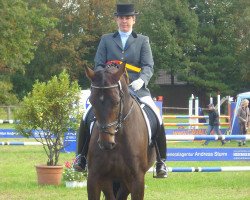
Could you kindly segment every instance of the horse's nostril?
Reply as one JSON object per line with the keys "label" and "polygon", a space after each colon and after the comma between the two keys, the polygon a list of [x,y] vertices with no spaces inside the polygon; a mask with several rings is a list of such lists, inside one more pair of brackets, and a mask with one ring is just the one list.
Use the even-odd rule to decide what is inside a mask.
{"label": "horse's nostril", "polygon": [[116,143],[111,143],[111,149],[114,149],[116,147]]}
{"label": "horse's nostril", "polygon": [[102,149],[103,151],[104,147],[104,146],[102,142],[98,140],[97,142],[101,150]]}
{"label": "horse's nostril", "polygon": [[98,140],[99,141],[97,141],[100,148],[100,149],[105,150],[111,150],[115,148],[116,144],[117,143],[111,142],[110,142]]}

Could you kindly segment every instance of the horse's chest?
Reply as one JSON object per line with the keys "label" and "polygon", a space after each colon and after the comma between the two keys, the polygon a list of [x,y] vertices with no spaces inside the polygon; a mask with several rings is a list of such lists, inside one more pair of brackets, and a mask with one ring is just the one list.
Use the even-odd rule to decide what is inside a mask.
{"label": "horse's chest", "polygon": [[95,156],[94,156],[90,164],[99,171],[103,173],[107,173],[112,172],[112,174],[117,174],[126,173],[124,172],[130,170],[131,164],[131,159],[128,158],[130,157],[126,155],[126,153],[120,151],[116,151],[112,152],[110,151],[105,152],[105,151],[100,154]]}

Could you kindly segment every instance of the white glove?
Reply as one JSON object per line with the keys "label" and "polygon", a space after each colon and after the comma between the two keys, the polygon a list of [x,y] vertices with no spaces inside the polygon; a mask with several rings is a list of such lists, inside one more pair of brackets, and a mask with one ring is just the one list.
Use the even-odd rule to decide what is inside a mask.
{"label": "white glove", "polygon": [[132,86],[133,90],[136,91],[138,90],[143,86],[144,82],[141,78],[138,78],[138,79],[134,81],[129,85]]}

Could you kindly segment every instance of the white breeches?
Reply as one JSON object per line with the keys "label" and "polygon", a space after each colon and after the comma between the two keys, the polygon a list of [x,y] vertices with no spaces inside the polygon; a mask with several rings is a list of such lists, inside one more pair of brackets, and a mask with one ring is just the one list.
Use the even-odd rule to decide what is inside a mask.
{"label": "white breeches", "polygon": [[161,126],[162,124],[162,117],[161,117],[159,108],[156,106],[151,96],[143,96],[145,97],[141,97],[140,100],[144,103],[145,103],[151,107],[156,114],[160,123]]}

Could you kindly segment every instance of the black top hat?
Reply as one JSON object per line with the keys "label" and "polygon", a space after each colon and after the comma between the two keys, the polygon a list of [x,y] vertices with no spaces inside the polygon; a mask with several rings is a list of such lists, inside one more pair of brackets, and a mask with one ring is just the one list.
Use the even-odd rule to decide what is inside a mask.
{"label": "black top hat", "polygon": [[140,13],[136,12],[135,13],[134,4],[117,4],[117,12],[113,14],[116,16],[130,16],[137,15]]}

